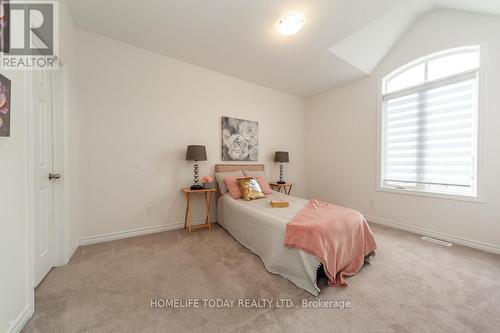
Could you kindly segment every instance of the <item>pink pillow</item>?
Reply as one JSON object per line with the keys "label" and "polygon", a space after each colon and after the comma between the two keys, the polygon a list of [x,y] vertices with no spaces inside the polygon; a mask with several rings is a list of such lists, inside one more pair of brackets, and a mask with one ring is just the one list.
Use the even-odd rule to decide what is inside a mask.
{"label": "pink pillow", "polygon": [[242,195],[239,186],[235,177],[225,177],[224,179],[224,183],[229,193],[233,199],[241,199]]}
{"label": "pink pillow", "polygon": [[[261,176],[258,176],[256,177],[259,183],[264,194],[271,194],[272,192],[272,190],[269,184],[266,180],[265,177]],[[240,194],[241,196],[241,193]]]}

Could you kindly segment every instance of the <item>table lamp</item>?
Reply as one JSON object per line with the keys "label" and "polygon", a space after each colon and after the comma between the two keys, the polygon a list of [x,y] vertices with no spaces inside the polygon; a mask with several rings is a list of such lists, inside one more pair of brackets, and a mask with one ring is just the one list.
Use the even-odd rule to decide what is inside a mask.
{"label": "table lamp", "polygon": [[275,151],[275,156],[274,161],[280,163],[280,177],[278,182],[276,183],[280,184],[284,184],[286,183],[283,178],[283,163],[288,163],[289,161],[289,153],[287,152],[281,151],[277,151],[276,153]]}
{"label": "table lamp", "polygon": [[190,187],[192,191],[193,190],[199,190],[203,189],[203,185],[199,184],[199,179],[198,175],[199,171],[199,165],[195,162],[202,161],[206,161],[207,159],[206,150],[205,146],[199,145],[188,145],[186,153],[186,161],[195,161],[194,168],[194,184]]}

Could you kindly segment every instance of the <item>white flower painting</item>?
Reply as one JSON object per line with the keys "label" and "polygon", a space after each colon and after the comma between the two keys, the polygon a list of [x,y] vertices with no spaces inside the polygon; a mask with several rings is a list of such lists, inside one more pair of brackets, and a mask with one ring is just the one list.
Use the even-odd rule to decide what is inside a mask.
{"label": "white flower painting", "polygon": [[258,161],[258,123],[259,122],[228,117],[222,117],[222,161]]}

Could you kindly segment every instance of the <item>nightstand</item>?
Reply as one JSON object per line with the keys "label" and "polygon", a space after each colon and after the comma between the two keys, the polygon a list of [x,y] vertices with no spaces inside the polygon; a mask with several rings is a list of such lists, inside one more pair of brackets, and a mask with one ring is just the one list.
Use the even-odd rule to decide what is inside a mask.
{"label": "nightstand", "polygon": [[[208,189],[192,190],[188,187],[180,189],[185,195],[186,206],[185,215],[185,223],[184,228],[188,228],[189,235],[191,235],[191,230],[202,228],[207,228],[211,230],[210,216],[211,198],[213,193],[217,192],[217,189]],[[191,223],[190,208],[190,204],[191,194],[203,194],[205,198],[205,224],[193,225]]]}
{"label": "nightstand", "polygon": [[285,194],[290,195],[292,188],[294,184],[290,183],[281,184],[275,183],[270,183],[270,185],[273,189],[277,188],[277,192],[281,192],[282,187],[283,188]]}

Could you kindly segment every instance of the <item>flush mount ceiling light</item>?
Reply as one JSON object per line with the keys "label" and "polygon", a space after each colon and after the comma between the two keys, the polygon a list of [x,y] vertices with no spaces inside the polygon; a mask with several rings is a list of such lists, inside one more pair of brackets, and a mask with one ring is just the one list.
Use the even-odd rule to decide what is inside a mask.
{"label": "flush mount ceiling light", "polygon": [[304,16],[302,13],[295,12],[289,13],[283,16],[278,22],[277,26],[277,30],[282,34],[286,36],[290,36],[298,32],[303,26],[305,22]]}

